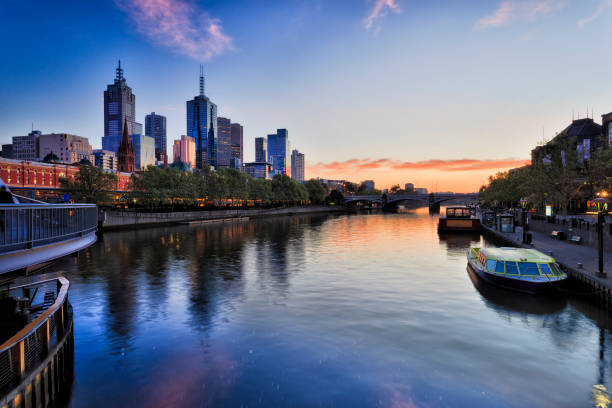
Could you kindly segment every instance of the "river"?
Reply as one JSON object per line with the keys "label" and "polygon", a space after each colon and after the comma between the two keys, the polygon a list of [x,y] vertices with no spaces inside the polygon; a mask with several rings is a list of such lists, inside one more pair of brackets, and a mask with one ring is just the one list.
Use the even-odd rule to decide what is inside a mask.
{"label": "river", "polygon": [[205,407],[209,406],[462,407],[578,407],[605,403],[604,387],[609,388],[612,368],[610,320],[607,314],[584,300],[561,293],[554,298],[537,298],[494,289],[472,278],[466,270],[465,252],[470,246],[494,245],[478,236],[437,235],[437,219],[420,209],[402,214],[279,217],[234,224],[199,226],[176,226],[106,233],[92,248],[53,266],[71,280],[70,298],[74,311],[75,375],[71,403],[75,407],[110,406],[142,407],[163,406]]}

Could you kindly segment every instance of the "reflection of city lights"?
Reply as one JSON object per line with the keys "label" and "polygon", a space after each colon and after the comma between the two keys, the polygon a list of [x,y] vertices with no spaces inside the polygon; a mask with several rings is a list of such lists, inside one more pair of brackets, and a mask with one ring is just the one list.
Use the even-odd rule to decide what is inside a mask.
{"label": "reflection of city lights", "polygon": [[594,407],[599,408],[607,408],[611,406],[612,400],[605,385],[601,384],[597,384],[593,386],[591,401],[592,401]]}

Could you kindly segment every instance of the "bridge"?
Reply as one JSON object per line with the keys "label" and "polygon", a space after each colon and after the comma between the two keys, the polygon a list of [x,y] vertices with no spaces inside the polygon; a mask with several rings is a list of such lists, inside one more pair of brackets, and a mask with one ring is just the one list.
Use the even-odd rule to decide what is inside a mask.
{"label": "bridge", "polygon": [[389,209],[396,208],[401,202],[414,201],[429,205],[430,209],[440,208],[439,207],[441,203],[454,200],[466,202],[474,202],[478,200],[478,193],[452,194],[438,194],[434,193],[426,194],[413,194],[393,194],[371,195],[345,195],[345,204],[360,202],[365,202],[378,203],[385,209]]}

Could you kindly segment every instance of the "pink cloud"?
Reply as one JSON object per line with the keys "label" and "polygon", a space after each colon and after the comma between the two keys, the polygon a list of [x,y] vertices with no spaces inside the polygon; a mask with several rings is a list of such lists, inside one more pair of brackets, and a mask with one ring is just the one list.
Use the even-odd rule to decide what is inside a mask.
{"label": "pink cloud", "polygon": [[126,13],[135,24],[137,31],[154,43],[168,48],[177,53],[188,56],[199,61],[206,61],[227,51],[232,49],[232,39],[224,33],[219,19],[211,17],[208,13],[186,0],[115,0],[116,6]]}
{"label": "pink cloud", "polygon": [[385,158],[373,160],[371,159],[352,159],[341,162],[323,163],[317,163],[310,166],[309,172],[335,172],[347,174],[351,172],[362,170],[385,168],[401,171],[402,170],[413,170],[417,171],[434,170],[448,172],[460,172],[486,170],[493,170],[504,169],[523,166],[529,164],[530,160],[518,159],[497,159],[489,160],[467,159],[460,159],[446,160],[436,159],[414,162],[404,162]]}
{"label": "pink cloud", "polygon": [[566,6],[565,0],[507,0],[500,3],[497,9],[490,14],[478,20],[475,25],[475,29],[484,29],[498,27],[505,25],[514,20],[533,21],[541,16],[550,14]]}
{"label": "pink cloud", "polygon": [[375,21],[387,15],[390,10],[395,13],[399,13],[400,11],[399,5],[397,4],[396,0],[373,0],[373,6],[368,16],[364,21],[365,26],[368,31],[373,28]]}

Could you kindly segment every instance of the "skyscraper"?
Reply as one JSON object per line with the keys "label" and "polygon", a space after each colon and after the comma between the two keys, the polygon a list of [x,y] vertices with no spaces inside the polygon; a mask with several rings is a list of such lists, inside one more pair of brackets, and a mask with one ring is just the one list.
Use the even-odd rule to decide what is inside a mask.
{"label": "skyscraper", "polygon": [[27,136],[12,136],[12,159],[32,161],[38,160],[39,152],[39,137],[41,136],[41,132],[37,130],[33,130]]}
{"label": "skyscraper", "polygon": [[203,66],[200,66],[200,94],[193,99],[186,102],[187,111],[187,135],[195,139],[196,147],[196,168],[201,168],[206,164],[213,166],[217,166],[217,108],[216,104],[212,103],[209,98],[205,96]]}
{"label": "skyscraper", "polygon": [[264,137],[258,137],[256,138],[255,139],[255,161],[258,162],[267,162],[268,157],[267,156],[267,139]]}
{"label": "skyscraper", "polygon": [[293,179],[300,183],[303,183],[305,178],[305,158],[303,153],[300,153],[297,149],[293,149],[291,157],[291,175]]}
{"label": "skyscraper", "polygon": [[122,130],[122,124],[127,123],[128,134],[132,134],[137,133],[135,126],[135,96],[132,92],[132,90],[127,84],[119,61],[116,71],[116,76],[113,84],[107,86],[107,90],[104,93],[104,126],[103,149],[116,152],[121,140]]}
{"label": "skyscraper", "polygon": [[134,150],[130,142],[128,132],[128,128],[127,119],[124,119],[124,125],[122,139],[118,149],[117,155],[118,159],[118,163],[117,167],[119,172],[135,172],[135,157]]}
{"label": "skyscraper", "polygon": [[287,129],[277,129],[277,133],[268,135],[268,162],[272,164],[272,175],[281,174],[290,175],[290,170],[288,161],[290,154],[290,142],[288,138],[288,133]]}
{"label": "skyscraper", "polygon": [[167,147],[166,116],[158,115],[153,112],[150,114],[145,116],[145,135],[151,137],[155,140],[155,156],[158,161],[163,161],[163,155],[166,154]]}
{"label": "skyscraper", "polygon": [[193,169],[195,165],[195,144],[194,139],[185,135],[181,135],[181,139],[174,141],[173,148],[173,162],[181,161]]}
{"label": "skyscraper", "polygon": [[240,166],[243,162],[243,126],[238,123],[231,123],[231,157],[234,159],[239,159]]}
{"label": "skyscraper", "polygon": [[217,159],[217,167],[221,168],[230,167],[231,152],[231,122],[229,118],[218,117],[217,120],[218,136]]}

